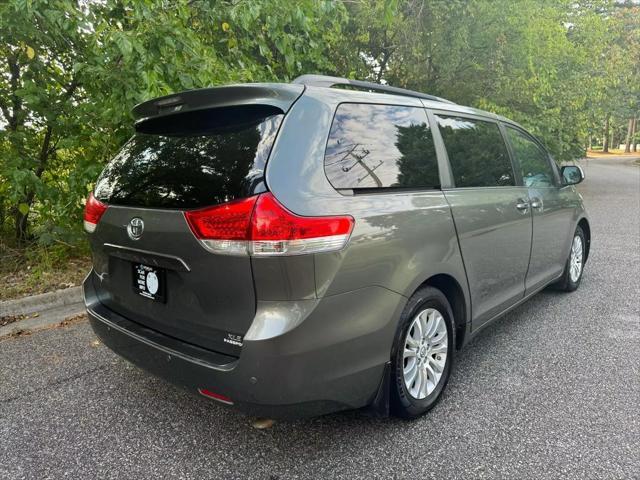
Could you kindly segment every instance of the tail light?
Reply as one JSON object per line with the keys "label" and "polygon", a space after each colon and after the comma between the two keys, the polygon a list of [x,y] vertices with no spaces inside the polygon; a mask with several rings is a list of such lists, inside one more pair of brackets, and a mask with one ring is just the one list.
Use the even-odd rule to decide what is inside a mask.
{"label": "tail light", "polygon": [[260,195],[204,209],[184,212],[186,219],[194,234],[209,251],[222,254],[262,256],[307,254],[340,250],[346,245],[354,225],[354,219],[349,216],[333,216],[305,217],[294,214],[281,205],[271,193],[265,193]]}
{"label": "tail light", "polygon": [[84,228],[88,233],[92,233],[95,231],[96,227],[102,216],[109,206],[101,202],[94,197],[93,193],[90,193],[85,205],[84,214]]}
{"label": "tail light", "polygon": [[193,233],[207,249],[213,252],[235,255],[242,255],[247,254],[247,248],[251,216],[258,196],[248,198],[198,210],[185,212],[186,219]]}

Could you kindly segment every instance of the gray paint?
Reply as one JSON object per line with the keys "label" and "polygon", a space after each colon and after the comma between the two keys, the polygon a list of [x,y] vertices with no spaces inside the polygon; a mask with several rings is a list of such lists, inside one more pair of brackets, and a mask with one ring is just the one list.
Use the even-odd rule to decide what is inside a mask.
{"label": "gray paint", "polygon": [[495,187],[493,188],[465,188],[446,190],[445,195],[451,207],[457,231],[460,248],[466,269],[472,306],[472,329],[478,327],[523,297],[531,244],[532,230],[530,212],[517,210],[516,205],[520,199],[527,199],[527,189],[523,187]]}
{"label": "gray paint", "polygon": [[[255,297],[250,259],[246,257],[220,256],[209,254],[194,237],[181,211],[110,206],[105,213],[90,239],[93,255],[95,278],[98,285],[98,297],[105,306],[141,324],[197,345],[230,354],[238,354],[239,348],[223,341],[228,333],[243,335],[249,327],[255,314]],[[167,293],[166,303],[154,302],[142,297],[134,291],[131,275],[132,262],[165,268],[170,289]],[[139,240],[130,240],[125,227],[133,216],[143,218],[145,225],[144,233]]]}
{"label": "gray paint", "polygon": [[[350,214],[356,221],[349,243],[342,251],[304,256],[272,258],[226,257],[207,252],[193,237],[180,211],[110,207],[90,240],[94,253],[94,272],[84,284],[93,326],[105,343],[129,359],[155,373],[192,389],[209,385],[233,399],[241,409],[271,415],[302,415],[363,406],[374,398],[390,353],[402,309],[415,290],[435,275],[447,275],[460,286],[464,300],[464,318],[457,318],[466,342],[480,329],[558,277],[562,272],[575,226],[586,215],[581,199],[572,186],[533,190],[521,186],[486,188],[454,188],[446,154],[433,112],[475,117],[517,125],[502,117],[467,107],[411,97],[315,87],[269,85],[254,87],[228,87],[202,92],[207,106],[283,101],[284,118],[264,174],[267,187],[286,208],[299,215],[316,216]],[[402,105],[427,109],[437,151],[442,189],[361,194],[333,189],[324,172],[324,153],[335,108],[344,102]],[[153,304],[133,294],[126,271],[128,260],[164,266],[172,277],[171,296],[167,304]],[[145,219],[146,237],[133,242],[123,228],[134,215]],[[218,369],[213,359],[203,368],[197,348],[231,358],[232,366]],[[164,340],[163,347],[139,346],[141,324],[153,336]],[[244,336],[242,349],[221,342],[228,331]],[[540,209],[518,210],[515,204],[540,198]],[[178,364],[166,360],[173,352],[192,352]],[[139,116],[152,111],[153,101],[137,107]],[[200,98],[198,93],[189,93],[191,99]]]}
{"label": "gray paint", "polygon": [[286,113],[292,105],[305,89],[302,85],[284,84],[247,84],[191,90],[169,95],[144,102],[135,106],[132,112],[137,124],[149,118],[164,116],[190,111],[241,105],[266,105],[276,107]]}

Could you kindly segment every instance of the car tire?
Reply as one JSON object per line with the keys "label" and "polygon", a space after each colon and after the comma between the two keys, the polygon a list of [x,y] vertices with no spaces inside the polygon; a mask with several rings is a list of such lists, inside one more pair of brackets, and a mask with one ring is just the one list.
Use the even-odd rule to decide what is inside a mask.
{"label": "car tire", "polygon": [[391,362],[391,378],[390,405],[392,414],[404,418],[415,418],[421,416],[435,406],[446,386],[450,376],[455,353],[455,332],[452,309],[445,295],[440,291],[432,287],[425,286],[416,291],[409,300],[402,313],[394,343]]}
{"label": "car tire", "polygon": [[[558,290],[569,292],[575,291],[580,285],[582,278],[584,269],[586,249],[586,240],[582,228],[578,226],[573,236],[571,246],[562,277],[555,285]],[[578,269],[577,274],[575,269]]]}

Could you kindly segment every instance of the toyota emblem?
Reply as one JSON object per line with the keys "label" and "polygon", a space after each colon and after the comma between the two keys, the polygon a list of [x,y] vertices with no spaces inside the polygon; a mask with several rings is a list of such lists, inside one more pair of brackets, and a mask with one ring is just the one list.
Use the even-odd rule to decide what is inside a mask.
{"label": "toyota emblem", "polygon": [[143,232],[144,228],[144,223],[142,219],[138,217],[133,217],[130,221],[127,227],[127,231],[129,236],[132,240],[138,240],[141,236]]}

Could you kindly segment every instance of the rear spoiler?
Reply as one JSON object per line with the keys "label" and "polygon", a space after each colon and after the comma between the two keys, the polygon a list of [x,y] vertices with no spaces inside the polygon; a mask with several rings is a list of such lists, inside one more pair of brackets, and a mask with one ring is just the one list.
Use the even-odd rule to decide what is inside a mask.
{"label": "rear spoiler", "polygon": [[303,92],[305,87],[298,84],[264,83],[233,85],[185,91],[146,101],[135,106],[132,111],[135,121],[136,129],[144,129],[143,124],[150,120],[158,120],[180,114],[217,108],[240,106],[270,107],[286,113]]}

